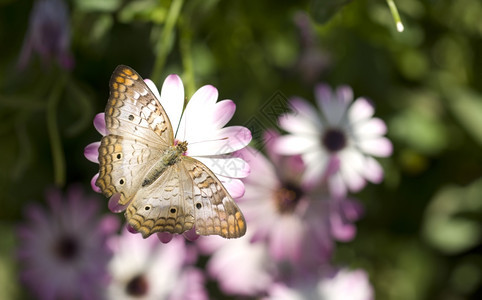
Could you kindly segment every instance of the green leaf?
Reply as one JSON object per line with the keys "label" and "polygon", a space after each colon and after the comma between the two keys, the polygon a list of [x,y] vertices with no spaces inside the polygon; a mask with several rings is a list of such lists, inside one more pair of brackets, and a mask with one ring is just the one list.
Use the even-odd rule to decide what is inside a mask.
{"label": "green leaf", "polygon": [[423,234],[426,240],[433,246],[443,252],[449,254],[456,254],[466,250],[480,243],[482,235],[482,231],[481,224],[473,218],[463,216],[467,214],[480,214],[482,210],[482,179],[479,179],[467,187],[453,186],[446,186],[439,191],[431,201],[426,211],[424,221],[423,230]]}
{"label": "green leaf", "polygon": [[86,11],[108,12],[112,12],[116,10],[120,7],[121,1],[122,0],[104,0],[100,1],[96,0],[77,0],[76,5],[79,10]]}
{"label": "green leaf", "polygon": [[312,0],[310,6],[310,13],[314,20],[319,23],[324,23],[328,21],[340,10],[347,4],[353,0]]}
{"label": "green leaf", "polygon": [[452,89],[448,94],[449,99],[448,104],[453,113],[460,123],[475,140],[482,146],[482,95],[474,91],[467,88]]}

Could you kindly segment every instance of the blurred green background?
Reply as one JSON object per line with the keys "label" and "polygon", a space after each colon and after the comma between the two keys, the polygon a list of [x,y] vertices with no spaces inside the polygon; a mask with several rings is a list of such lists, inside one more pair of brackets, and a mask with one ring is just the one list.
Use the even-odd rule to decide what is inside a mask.
{"label": "blurred green background", "polygon": [[[33,1],[0,0],[0,270],[0,300],[20,297],[22,292],[17,280],[18,272],[13,256],[15,249],[14,227],[22,220],[22,210],[27,203],[44,201],[45,188],[55,185],[62,187],[80,181],[88,190],[97,166],[83,158],[84,146],[101,138],[92,125],[93,116],[104,109],[108,96],[108,82],[113,69],[120,64],[129,65],[145,78],[152,78],[159,87],[167,74],[178,73],[184,81],[187,98],[201,85],[212,84],[218,88],[221,99],[233,99],[238,106],[232,124],[248,124],[264,104],[277,95],[298,95],[314,101],[313,87],[317,82],[326,82],[334,86],[345,84],[352,86],[356,97],[363,96],[371,99],[376,106],[376,115],[387,123],[394,150],[393,157],[381,160],[386,172],[385,181],[379,185],[370,185],[357,195],[365,206],[366,215],[358,224],[358,235],[353,242],[338,245],[334,261],[339,265],[365,268],[369,273],[378,299],[441,299],[445,300],[482,299],[482,249],[481,245],[482,189],[482,2],[478,0],[396,0],[405,30],[399,34],[386,2],[377,0],[230,1],[80,0],[67,1],[70,18],[70,51],[76,64],[70,71],[62,68],[55,59],[46,64],[34,53],[25,69],[18,69],[18,61],[28,28]],[[254,130],[272,126],[267,120],[261,120]]]}

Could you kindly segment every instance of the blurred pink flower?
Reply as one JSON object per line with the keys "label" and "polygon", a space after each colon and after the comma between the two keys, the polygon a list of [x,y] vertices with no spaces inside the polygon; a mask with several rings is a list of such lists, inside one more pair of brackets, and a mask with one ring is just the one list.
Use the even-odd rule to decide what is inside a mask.
{"label": "blurred pink flower", "polygon": [[[215,87],[208,85],[204,86],[197,90],[183,112],[184,98],[184,89],[181,79],[176,75],[170,75],[165,79],[160,95],[155,85],[151,80],[145,79],[146,83],[166,112],[173,127],[176,141],[187,141],[188,145],[187,155],[195,158],[207,166],[218,178],[222,182],[233,198],[239,198],[245,193],[244,185],[240,179],[246,177],[250,171],[249,165],[239,157],[232,157],[231,153],[243,148],[248,145],[251,140],[251,132],[244,126],[234,126],[224,127],[234,114],[236,107],[232,100],[224,100],[217,102],[218,92]],[[101,142],[95,142],[88,145],[84,151],[85,158],[98,164],[98,150]],[[94,119],[94,127],[104,136],[108,134],[105,122],[104,113],[98,113]],[[118,198],[114,195],[109,201],[108,208],[114,212],[124,211],[125,207],[120,207],[117,202]],[[95,184],[98,176],[98,172],[91,180],[92,188],[99,193],[101,191]],[[161,233],[159,237],[163,241],[167,242],[172,238],[169,233]],[[191,232],[187,232],[188,240],[196,239]]]}
{"label": "blurred pink flower", "polygon": [[304,184],[302,177],[305,167],[300,156],[281,156],[273,151],[273,146],[280,137],[272,131],[267,131],[265,135],[265,144],[270,161],[254,149],[248,148],[237,153],[251,165],[251,175],[244,179],[246,191],[244,196],[239,203],[241,209],[245,214],[252,242],[266,242],[271,257],[278,262],[288,261],[291,265],[300,267],[323,263],[330,259],[334,244],[331,234],[329,214],[330,213],[329,200],[316,190],[310,189]]}
{"label": "blurred pink flower", "polygon": [[387,129],[385,124],[381,119],[373,117],[374,111],[373,105],[364,98],[357,98],[352,104],[353,96],[352,88],[343,85],[337,89],[335,93],[326,85],[321,84],[316,87],[316,99],[322,114],[316,112],[312,105],[300,98],[293,98],[290,102],[293,112],[282,115],[279,119],[280,126],[290,134],[280,137],[276,142],[275,151],[284,155],[301,155],[307,167],[303,178],[315,185],[326,179],[331,192],[336,197],[344,197],[348,190],[355,192],[361,190],[365,185],[367,180],[378,184],[383,178],[383,171],[380,165],[372,156],[388,157],[392,152],[392,144],[384,135]]}
{"label": "blurred pink flower", "polygon": [[29,26],[28,31],[25,37],[18,65],[22,69],[26,67],[30,59],[32,52],[36,52],[41,58],[44,64],[50,63],[52,59],[57,59],[61,67],[65,69],[72,69],[74,64],[74,60],[69,50],[70,44],[70,29],[68,9],[64,1],[60,0],[36,0],[30,15]]}
{"label": "blurred pink flower", "polygon": [[218,281],[221,289],[228,294],[251,296],[262,296],[275,280],[294,278],[315,273],[327,266],[334,246],[334,238],[346,242],[354,237],[356,229],[352,222],[356,221],[362,213],[360,204],[352,199],[336,199],[329,197],[311,186],[306,186],[302,179],[305,168],[300,156],[281,156],[272,150],[279,136],[274,132],[269,130],[265,135],[265,144],[270,161],[254,149],[248,147],[236,153],[251,165],[251,175],[244,179],[246,191],[244,197],[240,199],[239,206],[245,214],[248,225],[247,236],[235,241],[228,241],[203,237],[196,243],[204,253],[211,254],[207,266],[209,275]]}
{"label": "blurred pink flower", "polygon": [[107,237],[119,228],[118,219],[112,216],[100,217],[99,212],[98,200],[84,195],[80,187],[74,186],[67,191],[66,199],[62,198],[60,191],[52,190],[46,195],[51,211],[47,211],[36,205],[31,205],[26,210],[26,217],[28,221],[18,228],[18,236],[19,240],[18,257],[22,267],[21,278],[34,293],[38,299],[97,299],[101,298],[103,288],[107,281],[107,264],[112,254],[106,245]]}
{"label": "blurred pink flower", "polygon": [[226,294],[232,295],[253,296],[264,295],[273,282],[276,272],[275,263],[271,258],[265,243],[250,243],[250,231],[244,237],[234,240],[230,240],[220,239],[216,237],[201,237],[196,244],[204,254],[210,255],[206,268],[209,275],[218,282],[220,289]]}
{"label": "blurred pink flower", "polygon": [[374,292],[369,280],[367,273],[363,270],[352,270],[342,269],[337,271],[332,275],[325,275],[297,281],[289,284],[281,283],[277,283],[273,284],[269,291],[269,296],[264,299],[266,300],[270,299],[283,300],[342,300],[374,300]]}
{"label": "blurred pink flower", "polygon": [[124,230],[121,235],[111,237],[109,244],[115,255],[109,263],[109,269],[111,280],[107,288],[107,299],[158,299],[181,300],[185,299],[196,300],[209,299],[204,286],[204,278],[201,271],[193,267],[193,263],[197,260],[197,255],[193,248],[188,248],[184,240],[178,236],[174,237],[169,244],[161,244],[154,236],[144,239],[139,235],[133,235]]}

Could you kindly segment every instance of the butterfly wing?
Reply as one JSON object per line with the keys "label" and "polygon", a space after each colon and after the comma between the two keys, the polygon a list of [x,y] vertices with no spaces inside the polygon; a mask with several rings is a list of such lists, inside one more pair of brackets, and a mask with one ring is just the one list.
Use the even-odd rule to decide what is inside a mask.
{"label": "butterfly wing", "polygon": [[162,152],[174,142],[173,130],[168,117],[158,100],[140,76],[130,67],[120,65],[116,68],[112,75],[110,82],[110,96],[105,111],[105,120],[108,134],[102,138],[99,150],[99,175],[96,184],[108,198],[115,194],[120,193],[119,204],[125,205],[134,197],[141,185],[145,175],[154,164],[162,156]]}
{"label": "butterfly wing", "polygon": [[193,190],[191,180],[179,162],[166,169],[154,183],[141,189],[136,195],[126,210],[125,215],[128,223],[145,238],[156,232],[182,233],[192,228],[194,221]]}
{"label": "butterfly wing", "polygon": [[220,181],[211,170],[198,160],[184,155],[181,159],[182,165],[188,173],[193,184],[193,199],[196,233],[202,235],[219,235],[225,238],[237,238],[243,236],[246,231],[246,223],[243,215],[238,206]]}
{"label": "butterfly wing", "polygon": [[181,233],[195,226],[197,235],[219,235],[226,238],[235,238],[243,236],[246,231],[246,224],[244,217],[233,199],[216,176],[202,163],[190,157],[182,156],[176,164],[168,167],[155,183],[144,188],[135,196],[125,213],[128,223],[145,237],[157,232]]}

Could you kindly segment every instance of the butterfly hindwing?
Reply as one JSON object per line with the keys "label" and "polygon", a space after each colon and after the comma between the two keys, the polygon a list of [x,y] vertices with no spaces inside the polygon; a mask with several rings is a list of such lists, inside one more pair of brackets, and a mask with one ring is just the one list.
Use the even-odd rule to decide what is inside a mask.
{"label": "butterfly hindwing", "polygon": [[193,193],[196,233],[202,235],[219,235],[225,238],[237,238],[243,236],[246,231],[246,223],[243,215],[234,200],[214,173],[201,162],[191,157],[183,156],[181,161],[184,167],[190,175],[193,185]]}
{"label": "butterfly hindwing", "polygon": [[191,179],[179,162],[168,167],[164,173],[157,179],[155,183],[139,191],[125,212],[127,222],[137,231],[146,237],[156,232],[160,232],[181,233],[192,228],[194,223],[193,189]]}

